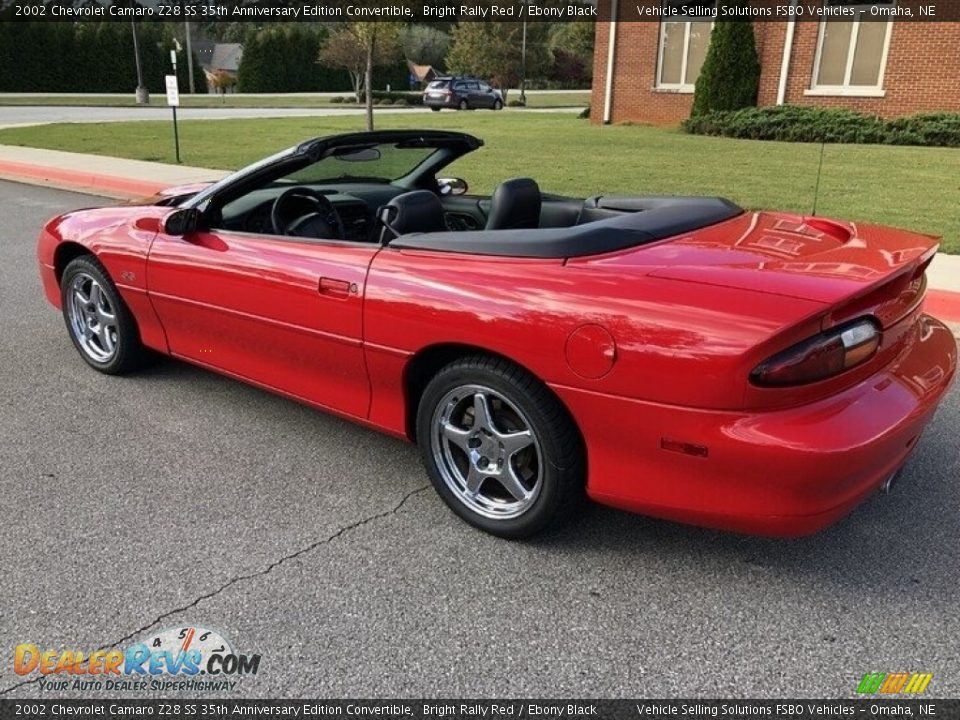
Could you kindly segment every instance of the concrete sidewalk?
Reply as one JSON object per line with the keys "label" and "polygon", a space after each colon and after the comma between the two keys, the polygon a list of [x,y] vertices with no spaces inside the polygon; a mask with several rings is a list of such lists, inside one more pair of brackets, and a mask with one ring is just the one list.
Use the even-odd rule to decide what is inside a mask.
{"label": "concrete sidewalk", "polygon": [[227,175],[226,171],[59,151],[4,145],[0,145],[0,178],[32,184],[45,185],[69,190],[84,191],[116,198],[127,199],[149,195],[168,187],[199,182],[216,181]]}
{"label": "concrete sidewalk", "polygon": [[[227,175],[227,171],[32,148],[0,145],[0,178],[30,184],[43,185],[125,199],[147,196],[171,186],[217,180]],[[954,323],[960,322],[960,256],[938,254],[927,273],[929,288],[927,306],[931,313]]]}

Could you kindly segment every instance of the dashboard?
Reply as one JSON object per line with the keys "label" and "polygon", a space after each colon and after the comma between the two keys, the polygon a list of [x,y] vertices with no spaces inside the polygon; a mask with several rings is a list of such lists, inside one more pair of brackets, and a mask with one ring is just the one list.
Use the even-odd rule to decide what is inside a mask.
{"label": "dashboard", "polygon": [[[303,185],[327,197],[340,216],[344,227],[345,239],[349,241],[362,242],[371,241],[375,228],[375,213],[377,209],[406,190],[392,185],[374,185],[365,183],[335,186],[323,185]],[[273,205],[277,197],[293,185],[274,185],[250,192],[226,204],[221,208],[219,225],[225,229],[255,234],[274,234],[271,217]]]}

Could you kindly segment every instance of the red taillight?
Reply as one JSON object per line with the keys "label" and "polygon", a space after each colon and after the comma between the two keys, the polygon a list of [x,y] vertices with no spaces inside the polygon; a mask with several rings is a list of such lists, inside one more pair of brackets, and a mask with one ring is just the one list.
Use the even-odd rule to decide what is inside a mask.
{"label": "red taillight", "polygon": [[819,381],[839,374],[860,364],[872,357],[880,343],[881,332],[875,321],[868,319],[861,319],[809,339],[775,355],[754,369],[750,376],[751,382],[759,386],[774,387],[798,385]]}

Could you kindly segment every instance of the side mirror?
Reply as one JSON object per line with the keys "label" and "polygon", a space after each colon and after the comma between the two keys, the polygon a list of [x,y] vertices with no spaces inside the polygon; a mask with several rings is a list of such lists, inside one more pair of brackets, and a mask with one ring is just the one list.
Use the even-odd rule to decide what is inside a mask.
{"label": "side mirror", "polygon": [[462,195],[466,193],[468,189],[468,185],[465,180],[458,178],[439,178],[437,181],[440,190],[440,194],[444,196],[451,195]]}
{"label": "side mirror", "polygon": [[164,233],[171,236],[185,236],[196,230],[200,216],[200,212],[195,208],[182,208],[173,212],[165,218],[163,226]]}

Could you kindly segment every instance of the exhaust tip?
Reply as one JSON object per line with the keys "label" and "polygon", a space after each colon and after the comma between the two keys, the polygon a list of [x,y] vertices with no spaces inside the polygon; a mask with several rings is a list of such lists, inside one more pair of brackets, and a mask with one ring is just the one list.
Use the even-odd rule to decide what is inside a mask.
{"label": "exhaust tip", "polygon": [[891,494],[893,488],[903,473],[903,468],[901,467],[888,477],[884,482],[882,486],[882,492],[885,496]]}

